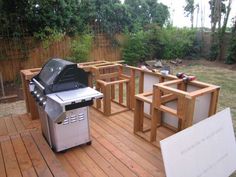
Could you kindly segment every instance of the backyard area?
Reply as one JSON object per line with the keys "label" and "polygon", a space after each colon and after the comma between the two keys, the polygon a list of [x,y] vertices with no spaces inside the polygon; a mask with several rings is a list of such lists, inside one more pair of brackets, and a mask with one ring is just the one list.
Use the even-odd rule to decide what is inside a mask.
{"label": "backyard area", "polygon": [[204,60],[200,61],[194,61],[188,62],[183,66],[176,67],[173,71],[175,73],[180,72],[184,72],[197,77],[197,79],[205,82],[213,84],[218,85],[221,87],[218,105],[218,111],[219,111],[228,107],[230,107],[231,110],[234,127],[235,133],[236,131],[236,106],[235,102],[236,96],[236,87],[235,89],[236,81],[236,70],[235,65],[233,66],[229,66],[222,64],[214,64],[211,62]]}
{"label": "backyard area", "polygon": [[[174,75],[179,72],[183,72],[187,74],[196,76],[197,80],[212,84],[217,85],[221,87],[218,105],[218,112],[228,107],[230,107],[233,119],[234,129],[236,132],[236,106],[235,102],[236,98],[236,65],[227,65],[217,62],[212,62],[205,59],[200,59],[198,60],[185,60],[178,66],[171,64],[167,64],[171,67],[171,71]],[[4,103],[0,104],[0,118],[11,114],[20,114],[26,112],[25,103],[22,99],[24,99],[23,97],[22,88],[20,84],[18,93],[20,100],[12,103]]]}
{"label": "backyard area", "polygon": [[[13,0],[0,2],[0,165],[0,176],[7,177],[42,176],[73,177],[169,177],[168,173],[179,165],[181,170],[176,170],[185,176],[212,177],[215,171],[236,177],[236,146],[235,142],[236,132],[236,0],[178,0],[69,0],[57,1]],[[213,126],[217,119],[206,119],[227,108],[230,108],[234,132],[222,126],[231,126],[231,122],[226,125],[219,123]],[[194,129],[193,133],[175,142],[181,142],[181,146],[172,144],[169,148],[164,148],[161,143],[185,135]],[[207,122],[209,127],[200,132],[195,130]],[[177,163],[171,166],[166,160],[167,155],[171,155],[170,162]],[[183,162],[189,163],[188,171]],[[172,152],[180,154],[175,156]]]}

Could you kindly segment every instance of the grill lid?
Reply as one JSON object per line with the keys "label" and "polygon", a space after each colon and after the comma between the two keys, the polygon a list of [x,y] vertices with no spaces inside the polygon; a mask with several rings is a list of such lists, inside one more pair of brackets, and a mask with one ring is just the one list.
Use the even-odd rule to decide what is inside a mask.
{"label": "grill lid", "polygon": [[55,58],[50,60],[44,65],[39,74],[34,77],[38,82],[40,84],[45,88],[44,93],[47,94],[62,91],[81,88],[86,87],[88,84],[88,74],[82,69],[77,67],[77,64],[69,61],[64,60],[57,58]]}
{"label": "grill lid", "polygon": [[39,79],[47,85],[50,85],[54,83],[55,79],[62,71],[67,66],[72,66],[72,69],[74,64],[74,63],[64,60],[56,58],[57,59],[52,59],[47,62],[43,67],[39,74]]}

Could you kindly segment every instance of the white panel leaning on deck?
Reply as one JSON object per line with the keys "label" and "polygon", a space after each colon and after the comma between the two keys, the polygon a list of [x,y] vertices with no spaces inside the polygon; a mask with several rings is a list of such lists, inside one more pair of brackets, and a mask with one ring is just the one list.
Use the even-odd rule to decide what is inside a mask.
{"label": "white panel leaning on deck", "polygon": [[236,146],[235,137],[233,129],[232,120],[229,107],[228,108],[196,124],[191,127],[184,130],[176,134],[161,141],[160,143],[167,177],[225,177],[231,175],[235,171],[236,167]]}

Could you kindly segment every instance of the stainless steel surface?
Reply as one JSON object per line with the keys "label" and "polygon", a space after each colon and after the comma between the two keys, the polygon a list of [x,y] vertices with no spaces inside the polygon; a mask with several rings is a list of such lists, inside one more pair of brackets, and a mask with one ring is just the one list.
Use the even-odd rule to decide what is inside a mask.
{"label": "stainless steel surface", "polygon": [[45,88],[41,83],[40,85],[40,81],[39,83],[35,78],[31,79],[36,83],[34,84],[38,84],[37,85],[41,90],[41,91],[45,90]]}
{"label": "stainless steel surface", "polygon": [[30,90],[37,103],[42,127],[42,132],[50,147],[57,151],[62,151],[72,147],[91,142],[89,128],[89,117],[88,113],[89,105],[92,105],[94,99],[102,98],[103,94],[87,86],[88,75],[81,69],[77,70],[77,66],[70,62],[64,61],[60,59],[53,59],[44,66],[39,75],[35,76],[30,84]]}
{"label": "stainless steel surface", "polygon": [[79,103],[92,100],[95,99],[102,98],[103,96],[103,94],[89,87],[85,87],[87,88],[84,88],[73,90],[68,91],[60,92],[49,94],[47,96],[47,102],[45,107],[45,111],[46,111],[49,117],[53,122],[57,122],[58,123],[63,121],[65,117],[64,116],[63,114],[66,112],[65,106],[77,103]]}
{"label": "stainless steel surface", "polygon": [[91,141],[90,136],[89,125],[88,114],[89,108],[87,107],[83,107],[77,109],[71,110],[66,112],[65,117],[66,117],[62,123],[58,124],[59,123],[54,123],[51,119],[47,119],[49,120],[49,128],[51,136],[52,146],[53,149],[58,152],[58,151],[62,151],[72,147],[87,143]]}
{"label": "stainless steel surface", "polygon": [[49,123],[47,115],[42,106],[37,105],[40,119],[42,132],[50,147],[52,147],[51,137],[50,134]]}
{"label": "stainless steel surface", "polygon": [[67,111],[65,107],[78,103],[85,103],[90,100],[101,98],[103,97],[103,94],[91,88],[88,87],[79,89],[60,92],[44,95],[39,90],[35,90],[34,94],[38,103],[38,108],[41,121],[42,132],[50,147],[57,152],[62,151],[68,149],[72,147],[91,142],[90,136],[89,125],[89,112],[88,114],[89,106],[77,108]]}
{"label": "stainless steel surface", "polygon": [[93,89],[89,87],[84,87],[86,88],[82,88],[68,91],[59,92],[50,94],[47,95],[47,98],[49,98],[59,103],[64,106],[64,105],[71,104],[71,102],[78,103],[84,101],[88,101],[94,99],[102,98],[103,96],[103,94],[94,89]]}

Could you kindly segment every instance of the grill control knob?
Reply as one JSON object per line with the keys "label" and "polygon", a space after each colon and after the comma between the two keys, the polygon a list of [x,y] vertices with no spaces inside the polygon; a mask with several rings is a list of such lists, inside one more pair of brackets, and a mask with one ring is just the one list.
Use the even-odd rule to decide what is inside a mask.
{"label": "grill control knob", "polygon": [[35,91],[32,92],[32,94],[35,98],[37,94],[38,93],[36,89]]}
{"label": "grill control knob", "polygon": [[38,102],[40,100],[41,96],[39,93],[36,95],[36,101]]}

